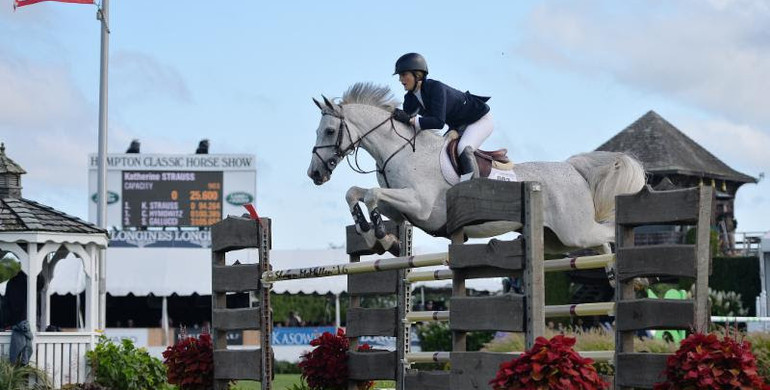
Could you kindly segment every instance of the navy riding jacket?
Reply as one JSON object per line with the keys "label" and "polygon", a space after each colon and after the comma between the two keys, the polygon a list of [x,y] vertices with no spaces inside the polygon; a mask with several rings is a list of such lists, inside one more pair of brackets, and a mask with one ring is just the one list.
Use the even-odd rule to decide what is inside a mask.
{"label": "navy riding jacket", "polygon": [[421,87],[421,94],[425,107],[421,105],[414,93],[409,92],[405,95],[403,105],[404,111],[410,114],[417,113],[422,116],[419,120],[421,129],[442,129],[445,123],[452,129],[456,129],[460,126],[467,125],[475,122],[488,113],[490,109],[486,102],[490,97],[476,96],[467,91],[463,93],[437,80],[425,79]]}

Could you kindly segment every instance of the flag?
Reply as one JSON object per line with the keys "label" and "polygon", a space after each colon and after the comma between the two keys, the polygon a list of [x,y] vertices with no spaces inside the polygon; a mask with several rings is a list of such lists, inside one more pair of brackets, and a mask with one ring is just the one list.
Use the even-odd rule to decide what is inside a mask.
{"label": "flag", "polygon": [[14,9],[20,7],[34,4],[45,1],[54,1],[67,3],[90,4],[94,4],[94,0],[14,0]]}

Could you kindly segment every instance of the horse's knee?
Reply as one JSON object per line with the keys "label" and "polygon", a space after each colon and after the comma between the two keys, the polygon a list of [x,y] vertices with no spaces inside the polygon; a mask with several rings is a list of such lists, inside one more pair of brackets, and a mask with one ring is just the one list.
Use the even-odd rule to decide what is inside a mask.
{"label": "horse's knee", "polygon": [[346,200],[349,205],[352,205],[362,200],[363,197],[362,192],[364,192],[363,188],[353,186],[355,187],[352,187],[346,192],[345,197]]}

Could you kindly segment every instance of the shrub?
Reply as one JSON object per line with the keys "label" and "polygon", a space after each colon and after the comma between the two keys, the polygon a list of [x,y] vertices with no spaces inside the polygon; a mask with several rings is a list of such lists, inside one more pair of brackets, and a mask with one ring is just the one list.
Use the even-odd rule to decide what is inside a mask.
{"label": "shrub", "polygon": [[193,337],[188,337],[167,348],[163,353],[164,360],[163,362],[167,368],[167,378],[169,383],[177,385],[182,390],[207,390],[213,388],[214,375],[213,348],[210,334],[202,333],[199,338]]}
{"label": "shrub", "polygon": [[[336,335],[326,332],[309,343],[315,348],[311,351],[302,354],[299,366],[302,372],[301,377],[307,384],[310,390],[346,390],[348,386],[348,380],[349,376],[347,362],[348,356],[349,342],[345,335],[344,329],[339,328]],[[373,386],[373,382],[363,382],[360,387],[370,390]],[[371,349],[366,343],[357,349],[363,351]]]}
{"label": "shrub", "polygon": [[537,338],[534,346],[519,357],[500,365],[497,375],[490,383],[495,390],[528,389],[544,389],[565,390],[578,389],[583,390],[606,389],[609,385],[603,381],[593,366],[593,360],[581,357],[573,348],[576,339],[561,335],[557,335],[549,340],[542,337]]}
{"label": "shrub", "polygon": [[709,301],[711,308],[711,315],[716,316],[746,316],[749,311],[743,307],[742,299],[741,295],[733,291],[718,291],[709,289]]}
{"label": "shrub", "polygon": [[[432,322],[417,326],[418,337],[420,341],[420,346],[423,351],[452,351],[452,334],[448,323],[444,322]],[[485,344],[493,340],[494,336],[494,332],[468,332],[466,336],[468,351],[478,351],[482,349]]]}
{"label": "shrub", "polygon": [[167,388],[165,367],[159,359],[150,356],[144,348],[135,348],[130,339],[123,339],[119,345],[112,342],[102,334],[94,350],[86,352],[86,356],[92,368],[95,378],[95,382],[112,390],[130,390],[163,389]]}
{"label": "shrub", "polygon": [[666,381],[655,385],[654,390],[668,390],[718,388],[738,388],[770,390],[770,386],[764,384],[757,372],[756,360],[750,349],[749,343],[744,340],[740,342],[727,335],[721,339],[715,334],[694,333],[681,342],[680,348],[673,355],[668,358],[665,373]]}
{"label": "shrub", "polygon": [[766,383],[770,384],[770,333],[762,332],[753,332],[747,334],[745,340],[751,344],[752,351],[757,361],[758,374],[763,377]]}
{"label": "shrub", "polygon": [[0,389],[7,390],[49,390],[53,389],[46,372],[31,366],[13,364],[8,360],[4,358],[0,360]]}
{"label": "shrub", "polygon": [[100,385],[96,383],[80,383],[78,384],[74,384],[66,385],[61,389],[64,390],[111,390],[107,388]]}
{"label": "shrub", "polygon": [[274,361],[274,374],[301,374],[301,371],[297,364],[288,361],[279,361]]}

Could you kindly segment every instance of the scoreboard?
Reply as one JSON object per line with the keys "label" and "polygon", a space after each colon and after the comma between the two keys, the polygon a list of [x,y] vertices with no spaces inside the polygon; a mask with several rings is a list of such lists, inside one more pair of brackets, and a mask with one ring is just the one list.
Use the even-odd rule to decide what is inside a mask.
{"label": "scoreboard", "polygon": [[122,171],[122,226],[125,228],[150,226],[155,227],[171,227],[184,226],[199,227],[214,224],[222,219],[222,172],[203,171],[199,172],[189,171]]}
{"label": "scoreboard", "polygon": [[[154,231],[158,229],[207,227],[220,221],[228,215],[242,215],[245,211],[243,204],[255,202],[256,196],[256,177],[255,156],[247,154],[172,155],[166,154],[108,154],[107,159],[107,225],[111,230],[124,231]],[[98,161],[97,155],[89,155],[89,220],[96,221],[96,200]]]}

